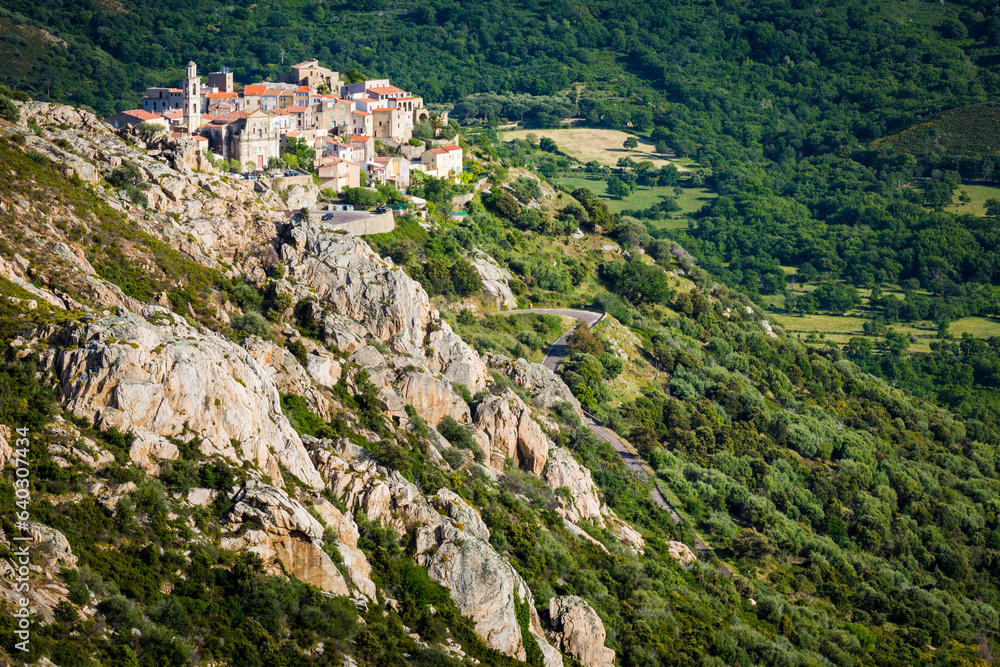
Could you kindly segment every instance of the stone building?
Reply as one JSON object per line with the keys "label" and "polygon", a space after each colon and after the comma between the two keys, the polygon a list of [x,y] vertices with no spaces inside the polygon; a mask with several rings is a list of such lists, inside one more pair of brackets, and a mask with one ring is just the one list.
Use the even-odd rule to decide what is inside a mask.
{"label": "stone building", "polygon": [[280,157],[279,133],[270,116],[259,110],[251,112],[239,111],[213,121],[202,129],[209,142],[211,150],[225,159],[235,159],[244,165],[251,162],[258,171],[264,169],[271,157]]}

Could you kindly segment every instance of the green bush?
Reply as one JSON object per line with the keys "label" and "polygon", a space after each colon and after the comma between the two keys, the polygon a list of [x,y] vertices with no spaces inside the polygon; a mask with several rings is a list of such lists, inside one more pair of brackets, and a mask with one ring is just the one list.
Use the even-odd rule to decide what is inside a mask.
{"label": "green bush", "polygon": [[269,337],[269,327],[266,319],[259,313],[254,311],[250,311],[242,315],[238,315],[231,318],[231,324],[234,330],[241,332],[246,335],[255,335],[264,338]]}

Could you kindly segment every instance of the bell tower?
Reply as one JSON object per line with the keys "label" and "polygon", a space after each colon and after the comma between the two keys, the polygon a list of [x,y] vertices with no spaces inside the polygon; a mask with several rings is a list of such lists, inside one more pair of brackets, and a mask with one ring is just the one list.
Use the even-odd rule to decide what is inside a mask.
{"label": "bell tower", "polygon": [[183,82],[184,102],[184,124],[188,132],[193,134],[201,125],[201,84],[200,79],[197,75],[197,68],[195,62],[191,61],[187,64],[186,75]]}

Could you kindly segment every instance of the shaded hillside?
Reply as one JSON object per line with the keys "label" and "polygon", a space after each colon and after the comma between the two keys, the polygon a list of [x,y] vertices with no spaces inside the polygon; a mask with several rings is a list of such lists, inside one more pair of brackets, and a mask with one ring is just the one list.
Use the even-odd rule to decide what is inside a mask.
{"label": "shaded hillside", "polygon": [[875,146],[891,147],[894,152],[910,154],[919,157],[928,157],[935,154],[955,156],[982,157],[1000,155],[1000,102],[986,102],[952,109],[909,127],[901,132],[873,141]]}

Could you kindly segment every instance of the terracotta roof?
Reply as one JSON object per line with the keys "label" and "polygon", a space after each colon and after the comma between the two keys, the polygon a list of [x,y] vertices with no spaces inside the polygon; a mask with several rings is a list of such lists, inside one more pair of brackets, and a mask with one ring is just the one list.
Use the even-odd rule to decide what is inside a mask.
{"label": "terracotta roof", "polygon": [[289,137],[296,138],[300,137],[302,134],[302,132],[294,131],[290,132],[287,132],[285,136]]}
{"label": "terracotta roof", "polygon": [[429,152],[440,155],[448,154],[450,152],[441,148],[434,148],[429,150]]}
{"label": "terracotta roof", "polygon": [[244,110],[236,111],[229,114],[215,118],[213,122],[215,124],[227,124],[232,123],[238,120],[247,118],[251,113]]}
{"label": "terracotta roof", "polygon": [[154,114],[140,109],[131,110],[123,111],[121,113],[135,117],[145,121],[149,120],[153,120],[163,118],[158,114]]}
{"label": "terracotta roof", "polygon": [[161,114],[164,118],[172,119],[170,120],[181,118],[183,117],[183,111],[178,109],[168,111]]}
{"label": "terracotta roof", "polygon": [[311,59],[313,60],[304,61],[301,63],[290,66],[294,69],[298,69],[307,68],[315,66],[318,66],[318,59]]}
{"label": "terracotta roof", "polygon": [[267,92],[267,87],[263,85],[249,85],[244,88],[243,94],[245,95],[258,96],[263,95]]}
{"label": "terracotta roof", "polygon": [[273,116],[280,115],[292,115],[285,109],[275,109],[265,112],[266,113]]}
{"label": "terracotta roof", "polygon": [[366,90],[370,92],[374,92],[377,94],[386,94],[403,93],[407,92],[403,90],[394,86],[388,85],[390,86],[378,87],[371,87]]}
{"label": "terracotta roof", "polygon": [[371,113],[358,110],[355,110],[351,112],[353,113],[362,116],[369,116],[373,115]]}
{"label": "terracotta roof", "polygon": [[267,88],[264,94],[266,96],[279,96],[287,93],[284,89],[276,88]]}
{"label": "terracotta roof", "polygon": [[206,96],[209,99],[236,99],[236,92],[229,92],[227,93],[207,93]]}
{"label": "terracotta roof", "polygon": [[169,87],[168,92],[173,93],[183,93],[183,90],[178,88],[170,88]]}
{"label": "terracotta roof", "polygon": [[303,85],[303,86],[298,87],[295,92],[304,92],[308,93],[310,90],[308,86]]}
{"label": "terracotta roof", "polygon": [[349,141],[354,142],[365,142],[369,141],[370,137],[363,135],[354,135],[349,138]]}
{"label": "terracotta roof", "polygon": [[402,97],[394,98],[395,101],[410,101],[415,99],[417,99],[412,96],[404,96],[406,97]]}
{"label": "terracotta roof", "polygon": [[392,159],[392,157],[377,157],[373,159],[376,162],[390,162]]}
{"label": "terracotta roof", "polygon": [[284,111],[290,114],[303,113],[307,112],[310,108],[307,106],[289,106],[284,109]]}
{"label": "terracotta roof", "polygon": [[202,142],[208,143],[208,138],[198,135],[194,135],[191,137],[197,141]]}
{"label": "terracotta roof", "polygon": [[203,122],[208,122],[216,120],[218,117],[214,115],[206,114],[202,114],[201,118]]}
{"label": "terracotta roof", "polygon": [[446,145],[442,147],[445,151],[449,151],[462,150],[460,146],[454,145]]}

